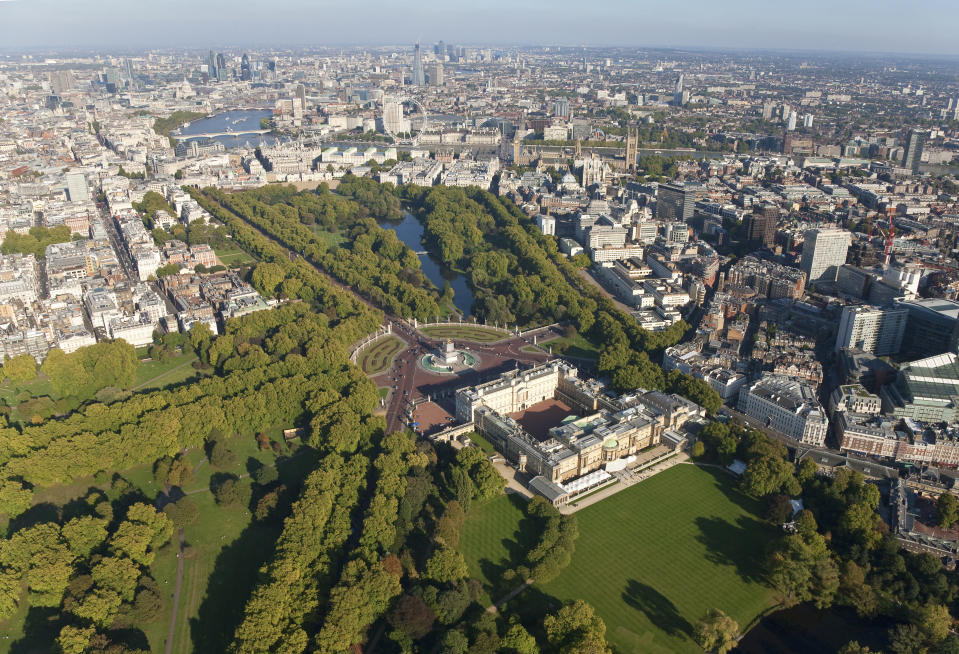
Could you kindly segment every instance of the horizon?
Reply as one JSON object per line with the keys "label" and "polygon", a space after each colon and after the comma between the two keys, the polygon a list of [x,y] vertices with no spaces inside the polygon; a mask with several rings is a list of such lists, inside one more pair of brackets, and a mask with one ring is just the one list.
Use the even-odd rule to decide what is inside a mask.
{"label": "horizon", "polygon": [[739,0],[719,6],[704,0],[692,0],[684,6],[684,16],[695,16],[694,21],[678,21],[671,7],[649,6],[614,0],[588,7],[566,0],[528,0],[519,6],[499,0],[491,0],[480,10],[428,2],[404,7],[381,0],[375,0],[359,11],[345,11],[333,3],[294,0],[277,7],[260,0],[239,8],[223,0],[169,0],[145,16],[141,7],[110,0],[91,5],[63,0],[0,0],[0,52],[31,52],[49,50],[136,50],[224,47],[388,47],[393,44],[432,43],[442,40],[450,44],[492,47],[538,47],[666,49],[725,52],[731,51],[951,57],[959,57],[959,47],[944,16],[955,10],[944,0],[928,0],[906,12],[889,0],[870,3],[854,0],[835,6],[825,0],[811,0],[799,11],[763,5],[756,0]]}

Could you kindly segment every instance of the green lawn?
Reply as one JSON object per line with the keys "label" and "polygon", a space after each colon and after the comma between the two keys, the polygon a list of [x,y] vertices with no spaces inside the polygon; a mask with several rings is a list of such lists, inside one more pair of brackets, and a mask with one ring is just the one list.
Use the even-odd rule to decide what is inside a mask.
{"label": "green lawn", "polygon": [[[576,513],[580,533],[571,565],[555,580],[524,592],[505,609],[534,618],[565,600],[582,599],[590,603],[607,624],[607,637],[617,654],[647,653],[702,652],[691,638],[696,623],[709,608],[721,608],[744,626],[773,603],[772,590],[759,580],[764,548],[775,532],[758,519],[759,504],[735,490],[735,480],[723,472],[680,464]],[[520,509],[507,496],[470,509],[461,537],[461,549],[473,575],[480,578],[493,595],[509,585],[499,580],[503,570],[515,566],[525,548]]]}
{"label": "green lawn", "polygon": [[222,264],[228,267],[238,267],[255,263],[255,259],[248,253],[244,250],[235,246],[222,248],[214,248],[214,252]]}
{"label": "green lawn", "polygon": [[470,341],[477,342],[493,342],[508,338],[510,334],[480,325],[473,326],[449,325],[441,325],[421,328],[420,330],[423,334],[436,339],[449,339]]}
{"label": "green lawn", "polygon": [[691,465],[679,465],[577,512],[580,534],[571,565],[560,577],[541,588],[544,593],[562,600],[581,598],[589,602],[606,622],[608,641],[621,653],[701,652],[691,638],[696,623],[709,608],[720,608],[744,626],[773,603],[772,591],[759,580],[765,545],[774,532],[757,518],[759,504],[736,491],[735,480],[722,471],[701,469]]}
{"label": "green lawn", "polygon": [[394,358],[405,346],[405,342],[394,335],[389,335],[366,347],[359,355],[358,363],[363,372],[370,376],[378,375],[388,370]]}
{"label": "green lawn", "polygon": [[315,224],[310,227],[316,238],[325,243],[328,249],[331,249],[340,245],[346,241],[346,237],[339,233],[333,233],[324,228],[322,225]]}
{"label": "green lawn", "polygon": [[142,362],[137,368],[133,385],[133,390],[140,390],[160,388],[185,380],[197,374],[197,370],[190,365],[198,359],[192,351],[187,353],[179,353],[168,361],[162,363],[154,360]]}
{"label": "green lawn", "polygon": [[597,360],[599,356],[599,347],[578,333],[571,337],[561,337],[537,344],[545,351],[548,351],[548,346],[553,346],[555,353],[559,354],[558,345],[562,345],[566,347],[562,354],[572,357]]}
{"label": "green lawn", "polygon": [[525,542],[521,528],[525,500],[514,494],[501,496],[489,501],[471,506],[460,535],[460,549],[467,562],[471,576],[483,580],[487,597],[480,601],[486,605],[491,597],[497,597],[519,582],[505,582],[501,577],[503,571],[516,566],[522,551],[520,543]]}

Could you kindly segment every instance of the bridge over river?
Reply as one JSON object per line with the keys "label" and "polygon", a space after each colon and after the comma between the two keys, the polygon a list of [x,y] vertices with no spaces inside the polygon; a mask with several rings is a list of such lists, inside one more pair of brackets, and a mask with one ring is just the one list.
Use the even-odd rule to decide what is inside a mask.
{"label": "bridge over river", "polygon": [[173,134],[173,137],[179,140],[185,140],[199,138],[210,138],[226,136],[260,135],[269,133],[270,129],[243,129],[241,130],[197,133],[193,134]]}

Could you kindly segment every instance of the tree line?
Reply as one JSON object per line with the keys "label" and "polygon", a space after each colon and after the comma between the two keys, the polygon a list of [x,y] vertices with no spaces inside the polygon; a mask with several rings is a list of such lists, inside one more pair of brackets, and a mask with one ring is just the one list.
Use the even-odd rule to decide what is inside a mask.
{"label": "tree line", "polygon": [[[229,195],[213,189],[205,189],[205,194],[272,236],[342,282],[351,286],[358,294],[394,315],[423,320],[435,318],[439,314],[438,295],[421,271],[418,257],[390,231],[379,227],[372,218],[365,217],[357,204],[344,198],[338,197],[321,187],[315,192],[298,192],[292,187],[267,186],[262,188]],[[330,247],[310,226],[319,219],[346,237],[340,246]]]}

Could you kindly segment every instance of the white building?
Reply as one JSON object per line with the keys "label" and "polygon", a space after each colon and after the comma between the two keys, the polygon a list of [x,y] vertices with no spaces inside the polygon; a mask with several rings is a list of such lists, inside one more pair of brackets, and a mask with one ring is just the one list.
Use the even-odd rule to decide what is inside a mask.
{"label": "white building", "polygon": [[837,276],[838,268],[846,262],[846,257],[851,238],[850,233],[844,230],[832,229],[812,229],[805,232],[800,268],[806,275],[807,283],[814,283],[818,281],[835,281]]}
{"label": "white building", "polygon": [[900,351],[908,317],[908,309],[901,307],[880,309],[872,306],[848,306],[843,309],[834,350],[853,347],[880,356],[895,354]]}
{"label": "white building", "polygon": [[543,214],[539,214],[536,219],[541,232],[545,235],[555,236],[556,230],[556,223],[555,218]]}
{"label": "white building", "polygon": [[737,407],[742,413],[787,436],[803,443],[815,446],[822,446],[825,440],[828,422],[824,411],[817,401],[814,389],[807,383],[779,375],[764,373],[760,379],[745,385],[741,388]]}

